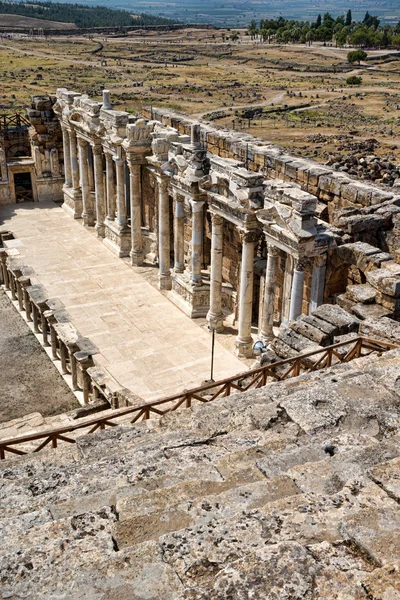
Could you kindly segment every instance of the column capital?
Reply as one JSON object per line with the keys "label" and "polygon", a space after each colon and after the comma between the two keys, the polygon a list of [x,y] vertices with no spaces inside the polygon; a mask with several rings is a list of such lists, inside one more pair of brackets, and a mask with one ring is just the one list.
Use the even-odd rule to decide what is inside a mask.
{"label": "column capital", "polygon": [[194,213],[199,212],[202,210],[205,203],[205,201],[201,200],[196,200],[190,199],[190,203],[192,208],[192,212]]}
{"label": "column capital", "polygon": [[268,246],[268,256],[274,257],[278,257],[280,251],[278,247],[273,245],[269,243]]}
{"label": "column capital", "polygon": [[299,257],[294,259],[294,269],[297,271],[304,271],[308,261],[307,258],[303,257]]}
{"label": "column capital", "polygon": [[103,154],[103,149],[101,145],[99,144],[91,144],[92,150],[94,156],[98,156]]}
{"label": "column capital", "polygon": [[84,139],[78,136],[77,137],[77,142],[79,146],[83,148],[87,146],[88,142]]}
{"label": "column capital", "polygon": [[217,213],[210,211],[211,217],[212,225],[218,227],[223,225],[223,221],[224,221],[223,217]]}
{"label": "column capital", "polygon": [[239,233],[241,238],[241,242],[244,243],[255,243],[259,238],[259,232],[256,230],[249,230],[239,229]]}
{"label": "column capital", "polygon": [[124,159],[114,156],[112,157],[117,167],[122,167],[124,164]]}

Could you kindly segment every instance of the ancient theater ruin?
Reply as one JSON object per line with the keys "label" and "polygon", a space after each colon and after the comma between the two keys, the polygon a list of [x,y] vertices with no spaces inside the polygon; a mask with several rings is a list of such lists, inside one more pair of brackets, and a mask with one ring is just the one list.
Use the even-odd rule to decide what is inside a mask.
{"label": "ancient theater ruin", "polygon": [[[3,597],[114,600],[118,598],[160,600],[328,599],[393,600],[400,594],[399,440],[400,426],[400,197],[394,189],[360,181],[324,165],[295,157],[270,142],[154,107],[136,116],[112,109],[112,95],[105,89],[101,102],[63,88],[53,96],[35,96],[24,120],[5,122],[0,134],[0,284],[79,399],[83,408],[57,422],[0,437],[0,464],[5,545],[0,560]],[[209,375],[211,350],[213,354],[214,378]]]}

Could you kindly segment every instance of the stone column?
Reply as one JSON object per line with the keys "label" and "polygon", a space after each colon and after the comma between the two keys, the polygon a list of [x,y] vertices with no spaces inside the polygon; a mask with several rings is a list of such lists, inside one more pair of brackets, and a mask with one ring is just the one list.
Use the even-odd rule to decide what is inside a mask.
{"label": "stone column", "polygon": [[114,159],[116,166],[116,171],[117,203],[117,212],[116,221],[121,228],[125,228],[127,220],[126,215],[125,193],[124,170],[124,160],[116,157]]}
{"label": "stone column", "polygon": [[312,281],[309,310],[310,315],[317,307],[323,303],[324,297],[325,276],[326,270],[326,255],[322,255],[314,258],[313,262]]}
{"label": "stone column", "polygon": [[94,145],[92,148],[94,163],[95,200],[96,202],[96,228],[98,237],[104,238],[105,234],[105,228],[104,224],[105,216],[105,198],[103,174],[103,150],[101,145]]}
{"label": "stone column", "polygon": [[252,313],[253,289],[254,267],[254,255],[256,236],[256,231],[244,231],[242,239],[242,257],[241,264],[239,304],[238,334],[235,342],[237,356],[251,357],[253,353],[252,350],[253,340],[251,335]]}
{"label": "stone column", "polygon": [[177,273],[184,273],[184,201],[183,197],[176,195],[175,202],[175,219],[174,224],[175,228],[174,235],[174,271]]}
{"label": "stone column", "polygon": [[64,162],[64,166],[65,186],[70,188],[72,184],[71,165],[70,142],[69,133],[66,127],[62,127],[63,143]]}
{"label": "stone column", "polygon": [[289,322],[294,320],[302,314],[303,291],[304,287],[304,273],[305,263],[304,259],[295,259],[295,266],[293,274],[293,280],[292,285],[290,307],[289,318]]}
{"label": "stone column", "polygon": [[87,154],[88,174],[89,190],[93,192],[95,188],[94,171],[94,161],[90,144],[87,144]]}
{"label": "stone column", "polygon": [[279,249],[269,243],[265,279],[264,296],[261,328],[260,335],[260,339],[265,342],[269,341],[274,338],[273,327],[275,293],[276,280],[279,255]]}
{"label": "stone column", "polygon": [[222,271],[223,249],[223,217],[217,214],[211,213],[212,221],[211,257],[210,295],[210,308],[207,317],[207,321],[210,328],[220,331],[223,329],[222,296]]}
{"label": "stone column", "polygon": [[71,131],[69,135],[70,145],[71,172],[72,187],[74,192],[79,192],[79,174],[78,159],[77,144],[77,140],[75,132]]}
{"label": "stone column", "polygon": [[78,141],[79,149],[79,166],[81,179],[82,199],[82,216],[84,225],[90,226],[94,226],[94,215],[90,195],[88,173],[87,150],[87,142],[79,137]]}
{"label": "stone column", "polygon": [[107,202],[107,219],[113,221],[115,218],[115,192],[114,169],[114,162],[112,156],[106,153],[106,180]]}
{"label": "stone column", "polygon": [[192,285],[198,286],[202,285],[201,268],[201,264],[203,252],[203,211],[204,201],[195,201],[191,200],[192,212],[192,260],[191,277]]}
{"label": "stone column", "polygon": [[291,295],[292,283],[293,275],[294,259],[290,254],[286,254],[285,267],[284,273],[283,288],[282,306],[281,317],[281,323],[283,326],[287,326],[289,322],[290,303]]}
{"label": "stone column", "polygon": [[130,255],[132,265],[139,266],[143,265],[143,248],[142,231],[141,227],[142,223],[142,208],[141,204],[142,200],[141,195],[141,165],[128,161],[128,165],[130,174],[130,189],[131,223],[131,250]]}
{"label": "stone column", "polygon": [[4,149],[0,148],[0,179],[5,182],[8,181],[8,177],[7,164],[6,155]]}
{"label": "stone column", "polygon": [[159,183],[159,249],[159,289],[170,290],[172,287],[172,282],[170,268],[170,231],[169,208],[168,183],[164,178]]}

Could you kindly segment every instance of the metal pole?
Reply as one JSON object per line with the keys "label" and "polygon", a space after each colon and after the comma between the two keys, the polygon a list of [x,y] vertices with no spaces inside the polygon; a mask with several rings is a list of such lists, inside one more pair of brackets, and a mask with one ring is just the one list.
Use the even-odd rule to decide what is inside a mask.
{"label": "metal pole", "polygon": [[214,365],[214,354],[215,336],[215,330],[213,327],[212,332],[212,340],[211,359],[211,372],[210,381],[212,382],[214,381],[213,377]]}

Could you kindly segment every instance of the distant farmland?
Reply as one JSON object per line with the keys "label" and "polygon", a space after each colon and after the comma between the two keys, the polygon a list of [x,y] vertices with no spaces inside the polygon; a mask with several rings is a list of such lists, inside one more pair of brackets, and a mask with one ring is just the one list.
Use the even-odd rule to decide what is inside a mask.
{"label": "distant farmland", "polygon": [[8,14],[0,14],[0,27],[30,28],[37,29],[41,28],[46,30],[51,29],[76,29],[76,25],[73,23],[50,21],[18,15]]}

